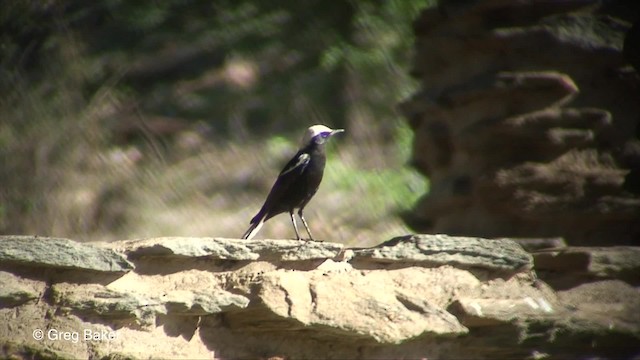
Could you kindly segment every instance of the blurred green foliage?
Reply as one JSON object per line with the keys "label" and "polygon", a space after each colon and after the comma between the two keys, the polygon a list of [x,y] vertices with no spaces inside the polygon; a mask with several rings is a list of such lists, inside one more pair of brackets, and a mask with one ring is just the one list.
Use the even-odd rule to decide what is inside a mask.
{"label": "blurred green foliage", "polygon": [[120,0],[84,1],[43,1],[14,0],[3,3],[0,17],[1,39],[0,55],[2,68],[0,90],[9,91],[22,81],[32,84],[47,80],[46,73],[57,60],[66,64],[67,57],[60,54],[72,39],[86,62],[75,74],[82,77],[83,96],[90,98],[106,83],[114,83],[142,113],[205,121],[226,135],[246,135],[261,131],[276,133],[304,128],[310,124],[321,122],[343,127],[349,125],[349,108],[355,105],[366,108],[377,115],[368,121],[383,123],[394,117],[392,105],[412,90],[407,68],[412,45],[411,21],[430,1],[377,0],[351,1],[292,0],[236,1],[167,0],[159,2],[140,2]]}

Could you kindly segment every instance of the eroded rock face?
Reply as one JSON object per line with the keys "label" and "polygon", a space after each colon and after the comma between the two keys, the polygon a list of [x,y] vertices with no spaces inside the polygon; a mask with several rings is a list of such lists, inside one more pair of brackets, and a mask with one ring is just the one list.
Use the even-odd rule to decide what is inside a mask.
{"label": "eroded rock face", "polygon": [[[616,17],[608,16],[606,8],[591,0],[510,2],[490,0],[464,2],[441,0],[438,8],[426,9],[415,23],[416,45],[414,73],[422,85],[421,91],[400,106],[414,131],[413,165],[430,178],[430,192],[421,199],[406,221],[419,232],[491,237],[563,237],[572,245],[640,244],[640,160],[640,76],[633,66],[631,39],[636,35],[628,21],[636,21],[640,14],[617,12]],[[618,1],[611,1],[606,4],[612,9]]]}
{"label": "eroded rock face", "polygon": [[[628,355],[640,352],[640,299],[637,295],[638,275],[634,254],[638,248],[608,248],[589,253],[587,248],[535,252],[532,256],[514,241],[427,235],[413,235],[393,239],[371,249],[344,249],[341,244],[276,240],[253,241],[210,238],[165,238],[123,241],[107,244],[77,244],[70,240],[51,239],[51,248],[62,244],[67,258],[88,259],[90,254],[107,253],[126,264],[111,277],[96,276],[103,260],[100,256],[73,268],[37,258],[4,264],[0,276],[0,340],[3,357],[124,358],[398,358],[520,358],[538,356],[570,357]],[[48,238],[0,237],[0,253],[30,248],[36,240],[46,243]],[[571,287],[560,281],[556,290],[537,278],[536,263],[546,273],[565,274],[561,278],[574,280]],[[560,266],[574,253],[587,255],[582,271]]]}

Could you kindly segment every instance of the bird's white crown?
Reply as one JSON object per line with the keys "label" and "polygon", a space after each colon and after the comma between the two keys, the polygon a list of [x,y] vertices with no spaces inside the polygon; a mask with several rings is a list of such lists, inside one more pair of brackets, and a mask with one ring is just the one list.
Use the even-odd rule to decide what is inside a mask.
{"label": "bird's white crown", "polygon": [[309,127],[306,132],[302,140],[302,146],[304,146],[310,143],[314,137],[315,137],[323,133],[330,133],[328,134],[335,132],[336,130],[330,128],[324,125],[323,125],[317,124],[319,125],[314,125]]}

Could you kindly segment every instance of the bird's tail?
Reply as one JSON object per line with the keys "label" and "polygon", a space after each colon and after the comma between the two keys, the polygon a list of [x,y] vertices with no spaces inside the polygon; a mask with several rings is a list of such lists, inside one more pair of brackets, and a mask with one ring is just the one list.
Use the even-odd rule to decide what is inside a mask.
{"label": "bird's tail", "polygon": [[258,232],[264,223],[266,219],[266,216],[264,216],[261,211],[259,214],[254,217],[251,221],[251,225],[250,226],[243,236],[243,239],[251,240]]}

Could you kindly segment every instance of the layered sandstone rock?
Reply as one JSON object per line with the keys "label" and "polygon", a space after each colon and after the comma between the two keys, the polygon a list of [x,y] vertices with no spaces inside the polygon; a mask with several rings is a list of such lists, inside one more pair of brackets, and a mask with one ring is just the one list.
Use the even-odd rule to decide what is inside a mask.
{"label": "layered sandstone rock", "polygon": [[640,20],[640,11],[616,11],[616,17],[608,15],[619,1],[608,2],[609,8],[600,7],[600,1],[582,0],[558,1],[519,1],[486,0],[465,2],[441,0],[438,7],[425,10],[415,24],[416,46],[414,73],[422,85],[421,90],[400,106],[414,131],[413,165],[430,178],[430,192],[421,199],[407,220],[417,231],[488,237],[563,237],[572,245],[640,244],[640,177],[635,175],[640,169],[640,77],[633,67],[635,53],[630,21]]}
{"label": "layered sandstone rock", "polygon": [[[0,236],[0,340],[2,357],[23,358],[331,358],[497,358],[613,356],[637,354],[640,350],[640,298],[637,293],[639,266],[636,248],[610,248],[592,253],[583,248],[568,248],[528,253],[513,240],[448,237],[444,235],[415,235],[396,238],[371,249],[345,249],[341,244],[282,240],[247,240],[204,238],[165,238],[123,241],[106,244],[83,244],[65,239]],[[567,269],[561,265],[575,257],[585,266]],[[557,290],[537,278],[536,266],[549,281]]]}

